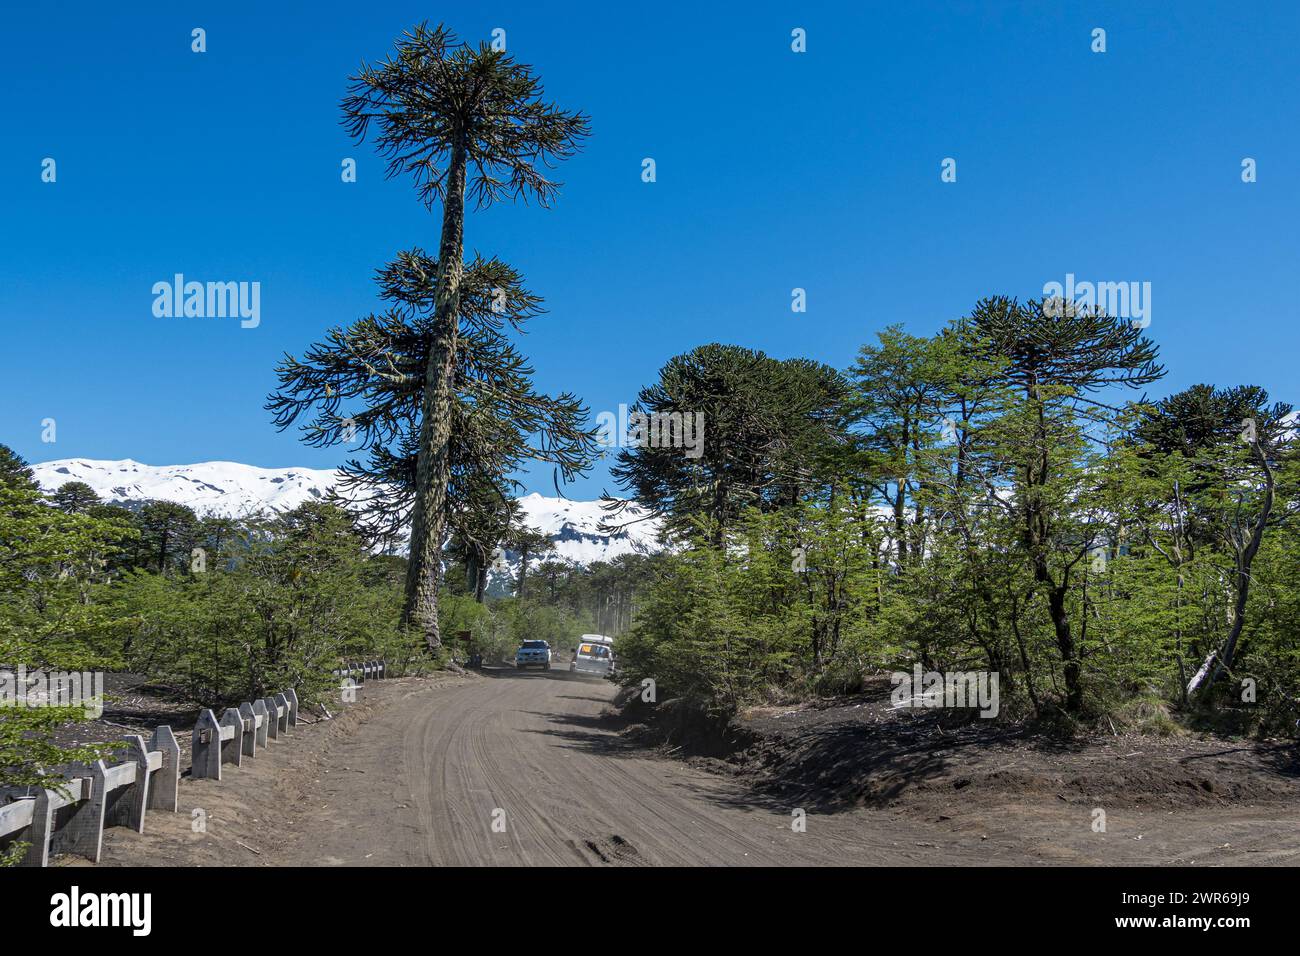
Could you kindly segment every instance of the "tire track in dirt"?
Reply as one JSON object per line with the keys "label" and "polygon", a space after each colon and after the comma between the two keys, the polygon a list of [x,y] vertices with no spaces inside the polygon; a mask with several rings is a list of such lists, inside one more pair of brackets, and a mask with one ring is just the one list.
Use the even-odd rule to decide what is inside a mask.
{"label": "tire track in dirt", "polygon": [[[544,865],[767,865],[901,862],[898,840],[866,841],[844,821],[818,817],[807,833],[792,832],[790,811],[752,806],[735,782],[659,757],[625,751],[613,730],[601,726],[597,717],[615,693],[610,684],[541,673],[506,671],[444,697],[407,728],[404,753],[426,834],[427,862],[439,865],[469,864]],[[493,833],[490,816],[496,807],[505,812],[506,832]],[[911,828],[904,824],[892,836],[905,838]]]}

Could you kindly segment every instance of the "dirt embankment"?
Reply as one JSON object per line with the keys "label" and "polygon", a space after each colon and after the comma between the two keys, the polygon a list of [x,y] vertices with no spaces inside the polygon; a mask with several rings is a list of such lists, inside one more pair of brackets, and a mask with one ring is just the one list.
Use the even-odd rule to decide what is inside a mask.
{"label": "dirt embankment", "polygon": [[944,817],[954,806],[995,808],[1025,801],[1055,800],[1070,805],[1170,810],[1291,803],[1300,807],[1300,747],[1289,741],[1262,742],[1202,736],[1159,737],[1136,734],[1093,735],[1070,738],[1025,726],[1011,726],[936,710],[891,708],[888,682],[880,682],[854,698],[751,708],[726,726],[676,702],[666,702],[654,712],[637,701],[623,701],[628,736],[653,743],[711,769],[738,777],[770,796],[828,813],[858,807],[894,809]]}

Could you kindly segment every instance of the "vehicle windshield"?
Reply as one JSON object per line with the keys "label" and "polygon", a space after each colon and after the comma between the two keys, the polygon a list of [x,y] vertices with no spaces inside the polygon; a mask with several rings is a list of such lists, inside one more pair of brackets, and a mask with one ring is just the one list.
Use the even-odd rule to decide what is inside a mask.
{"label": "vehicle windshield", "polygon": [[579,648],[579,655],[583,656],[599,658],[605,658],[609,656],[609,648],[604,645],[583,644]]}
{"label": "vehicle windshield", "polygon": [[544,650],[548,648],[548,644],[544,641],[527,641],[522,644],[521,649],[526,650]]}

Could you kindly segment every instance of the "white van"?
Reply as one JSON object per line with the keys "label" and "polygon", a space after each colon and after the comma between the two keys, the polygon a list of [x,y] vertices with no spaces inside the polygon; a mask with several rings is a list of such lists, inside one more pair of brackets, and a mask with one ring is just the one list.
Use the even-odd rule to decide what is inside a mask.
{"label": "white van", "polygon": [[569,668],[571,672],[592,674],[604,676],[612,673],[614,668],[614,657],[612,647],[613,639],[600,634],[583,634],[572,651],[573,657]]}

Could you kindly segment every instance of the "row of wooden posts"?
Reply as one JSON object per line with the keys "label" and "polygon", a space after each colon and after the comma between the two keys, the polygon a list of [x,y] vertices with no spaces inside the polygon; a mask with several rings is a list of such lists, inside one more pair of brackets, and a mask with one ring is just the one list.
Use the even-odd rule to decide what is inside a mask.
{"label": "row of wooden posts", "polygon": [[[20,865],[46,867],[52,855],[69,854],[100,861],[104,828],[121,825],[142,833],[147,809],[177,812],[180,775],[180,747],[170,726],[163,724],[154,730],[147,745],[142,735],[125,735],[112,758],[62,768],[62,780],[56,787],[36,789],[36,793],[0,806],[0,843],[20,841],[28,845]],[[221,780],[223,764],[241,765],[244,758],[251,758],[298,724],[298,697],[291,688],[285,692],[226,709],[219,721],[211,709],[202,709],[193,728],[191,755],[191,778]],[[385,661],[366,661],[335,670],[331,674],[354,685],[387,676]]]}

